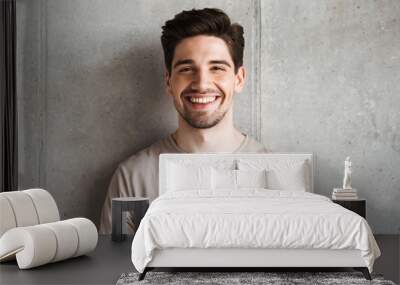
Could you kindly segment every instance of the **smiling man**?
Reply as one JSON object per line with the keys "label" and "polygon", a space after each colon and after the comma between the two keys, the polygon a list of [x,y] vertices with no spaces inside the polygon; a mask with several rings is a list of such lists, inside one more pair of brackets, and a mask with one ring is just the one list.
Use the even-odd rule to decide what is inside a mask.
{"label": "smiling man", "polygon": [[[243,53],[244,47],[243,28],[238,24],[231,24],[229,17],[222,10],[205,8],[207,9],[184,11],[165,23],[161,38],[164,54],[165,68],[166,93],[173,98],[175,108],[178,113],[178,128],[174,133],[131,156],[119,165],[111,180],[101,216],[100,233],[105,234],[111,234],[111,200],[115,197],[141,196],[150,198],[150,202],[158,196],[158,161],[160,153],[191,153],[214,152],[239,153],[264,153],[268,150],[260,143],[246,134],[235,128],[233,121],[233,104],[235,93],[239,93],[243,88],[245,80],[245,69],[243,65]],[[133,232],[137,226],[129,218],[129,232]]]}

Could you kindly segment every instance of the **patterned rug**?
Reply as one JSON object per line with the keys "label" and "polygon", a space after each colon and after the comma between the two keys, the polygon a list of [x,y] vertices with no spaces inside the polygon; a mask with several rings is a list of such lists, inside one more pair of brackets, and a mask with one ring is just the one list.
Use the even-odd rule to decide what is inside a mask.
{"label": "patterned rug", "polygon": [[123,273],[115,285],[154,284],[160,285],[167,284],[178,285],[193,284],[211,284],[215,285],[220,284],[226,285],[241,284],[253,284],[284,285],[311,284],[326,284],[331,285],[364,284],[395,285],[393,281],[384,280],[382,275],[378,274],[371,274],[372,281],[366,280],[361,272],[158,272],[150,271],[142,281],[138,281],[139,273]]}

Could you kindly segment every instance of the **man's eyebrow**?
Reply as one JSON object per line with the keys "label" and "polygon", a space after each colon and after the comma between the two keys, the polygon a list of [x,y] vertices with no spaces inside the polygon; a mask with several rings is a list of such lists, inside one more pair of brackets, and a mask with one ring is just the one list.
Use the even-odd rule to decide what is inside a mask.
{"label": "man's eyebrow", "polygon": [[229,67],[231,67],[231,66],[227,61],[223,60],[214,60],[210,61],[210,64],[221,64],[225,65]]}
{"label": "man's eyebrow", "polygon": [[[173,66],[174,69],[180,65],[189,64],[194,64],[194,60],[190,59],[184,59],[182,60],[178,60]],[[229,67],[231,67],[231,66],[228,61],[222,60],[212,60],[208,63],[213,64],[221,64],[225,65]]]}
{"label": "man's eyebrow", "polygon": [[193,64],[194,62],[193,60],[189,59],[182,59],[184,60],[179,60],[174,64],[173,68],[175,68],[180,65],[189,64]]}

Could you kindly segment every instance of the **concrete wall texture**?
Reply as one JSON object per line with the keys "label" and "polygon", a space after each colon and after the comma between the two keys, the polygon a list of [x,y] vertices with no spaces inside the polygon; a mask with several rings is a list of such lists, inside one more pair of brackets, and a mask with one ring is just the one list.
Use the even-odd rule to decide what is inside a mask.
{"label": "concrete wall texture", "polygon": [[163,79],[163,60],[160,38],[162,24],[180,11],[193,8],[214,7],[222,8],[236,21],[244,26],[246,43],[244,60],[248,76],[245,90],[235,97],[235,125],[262,142],[273,152],[314,152],[316,159],[315,193],[330,196],[332,188],[341,186],[345,156],[351,156],[353,163],[353,185],[367,201],[367,219],[375,233],[400,233],[400,84],[400,2],[395,0],[387,1],[260,1],[171,1],[75,0],[69,1],[17,0],[18,34],[17,48],[18,80],[20,189],[42,187],[51,192],[58,204],[62,218],[85,216],[98,223],[101,209],[111,176],[120,161],[175,130],[177,126],[177,116],[171,100],[165,95]]}

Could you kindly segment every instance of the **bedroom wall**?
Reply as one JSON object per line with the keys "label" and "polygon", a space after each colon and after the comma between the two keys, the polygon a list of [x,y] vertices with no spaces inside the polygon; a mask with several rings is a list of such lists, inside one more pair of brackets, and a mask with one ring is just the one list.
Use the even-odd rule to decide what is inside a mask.
{"label": "bedroom wall", "polygon": [[262,142],[274,152],[313,151],[317,158],[316,193],[330,195],[331,188],[341,184],[344,158],[348,155],[353,159],[353,184],[368,201],[367,217],[375,233],[400,233],[400,179],[398,170],[400,166],[400,87],[397,83],[400,75],[400,9],[398,1],[298,1],[294,4],[288,1],[166,1],[80,0],[73,1],[17,0],[18,34],[18,92],[19,112],[20,188],[41,187],[49,190],[58,202],[62,218],[87,216],[97,223],[109,180],[118,163],[130,155],[175,130],[178,122],[172,102],[163,93],[163,60],[159,37],[163,23],[181,10],[211,6],[222,8],[245,28],[245,63],[248,77],[246,89],[237,96],[235,103],[235,122],[238,127]]}
{"label": "bedroom wall", "polygon": [[262,1],[261,24],[261,59],[262,141],[273,151],[313,151],[317,159],[315,188],[318,193],[330,196],[333,187],[342,187],[345,156],[350,156],[353,163],[353,187],[358,189],[360,196],[367,199],[367,218],[376,233],[400,233],[400,84],[400,1],[304,1],[285,1]]}
{"label": "bedroom wall", "polygon": [[246,39],[249,48],[245,52],[245,61],[249,72],[247,85],[235,102],[235,121],[242,130],[253,135],[255,131],[254,122],[259,115],[254,106],[259,105],[253,68],[255,59],[252,44],[256,42],[254,33],[257,12],[252,1],[166,1],[162,0],[130,1],[114,0],[91,1],[83,0],[69,1],[17,0],[18,32],[18,55],[19,141],[20,161],[19,172],[20,188],[43,187],[52,193],[58,204],[62,218],[85,216],[98,223],[101,209],[110,179],[119,162],[143,148],[173,132],[177,126],[177,115],[171,99],[165,95],[162,81],[164,64],[160,40],[161,28],[165,21],[184,9],[206,7],[211,5],[224,8],[233,20],[241,22],[246,30]]}

